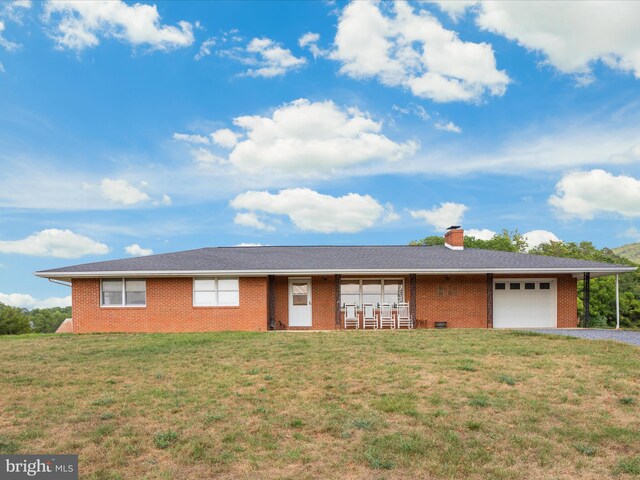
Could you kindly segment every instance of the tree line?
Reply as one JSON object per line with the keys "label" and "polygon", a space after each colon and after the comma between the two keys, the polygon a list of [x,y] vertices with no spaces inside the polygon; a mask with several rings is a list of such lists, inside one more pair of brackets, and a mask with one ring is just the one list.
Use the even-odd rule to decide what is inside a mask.
{"label": "tree line", "polygon": [[[640,266],[628,259],[617,254],[608,248],[597,249],[591,242],[585,241],[577,243],[573,242],[552,241],[529,249],[525,238],[517,230],[513,231],[504,230],[487,241],[470,236],[464,236],[464,247],[514,252],[585,260],[633,266]],[[616,322],[615,289],[615,278],[611,276],[592,279],[590,283],[590,321],[589,326],[594,328],[615,326]],[[621,274],[619,278],[620,300],[620,326],[627,328],[640,328],[640,272],[636,271],[629,273]],[[410,242],[410,245],[425,245],[429,246],[444,245],[444,238],[440,236],[429,236],[419,240]],[[578,313],[582,318],[584,309],[583,300],[584,283],[581,279],[578,283]]]}
{"label": "tree line", "polygon": [[60,307],[28,310],[23,308],[8,306],[0,302],[0,335],[34,333],[54,333],[63,321],[72,316],[72,311],[71,307]]}

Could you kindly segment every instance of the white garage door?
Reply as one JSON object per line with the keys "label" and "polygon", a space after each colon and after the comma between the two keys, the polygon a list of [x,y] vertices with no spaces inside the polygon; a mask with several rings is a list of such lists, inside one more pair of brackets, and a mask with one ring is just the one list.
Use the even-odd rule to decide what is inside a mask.
{"label": "white garage door", "polygon": [[494,314],[493,328],[552,328],[557,326],[557,287],[555,279],[495,279],[493,288],[494,308]]}

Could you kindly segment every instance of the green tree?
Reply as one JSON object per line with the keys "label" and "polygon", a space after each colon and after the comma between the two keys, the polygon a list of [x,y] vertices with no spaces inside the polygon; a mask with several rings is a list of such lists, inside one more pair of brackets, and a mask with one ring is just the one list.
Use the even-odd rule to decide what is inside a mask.
{"label": "green tree", "polygon": [[[516,252],[525,253],[528,247],[527,243],[523,236],[516,230],[510,232],[504,228],[501,233],[495,234],[493,238],[486,240],[478,239],[472,236],[464,236],[464,246],[467,248],[473,248]],[[410,245],[421,246],[433,246],[444,245],[444,238],[440,236],[429,236],[419,240],[410,242]]]}
{"label": "green tree", "polygon": [[30,332],[30,327],[28,318],[25,310],[15,307],[8,306],[0,303],[0,335],[21,334]]}
{"label": "green tree", "polygon": [[71,307],[60,308],[59,306],[55,308],[35,309],[28,312],[28,317],[33,331],[39,333],[54,333],[64,320],[72,316]]}
{"label": "green tree", "polygon": [[[634,262],[618,255],[608,248],[598,249],[590,242],[552,242],[540,245],[529,252],[533,254],[578,259],[609,263],[637,266]],[[592,279],[590,283],[590,327],[616,326],[615,288],[615,278],[611,276]],[[640,273],[636,272],[627,273],[619,275],[620,299],[620,321],[622,327],[640,327]],[[578,281],[578,312],[581,317],[584,311],[582,299],[584,292],[584,281]]]}

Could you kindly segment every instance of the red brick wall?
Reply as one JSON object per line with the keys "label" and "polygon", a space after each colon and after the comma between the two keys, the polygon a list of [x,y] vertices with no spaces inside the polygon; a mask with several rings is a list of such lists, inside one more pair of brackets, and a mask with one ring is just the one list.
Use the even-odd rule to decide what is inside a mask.
{"label": "red brick wall", "polygon": [[[311,329],[316,330],[330,330],[336,328],[335,321],[335,278],[332,274],[327,276],[315,276],[311,277],[312,325]],[[276,277],[276,306],[275,311],[276,325],[276,329],[288,329],[289,292],[288,288],[289,282],[289,277]],[[291,327],[297,329],[306,329],[303,327]]]}
{"label": "red brick wall", "polygon": [[[175,332],[233,330],[259,331],[267,329],[267,278],[240,278],[240,307],[192,307],[192,278],[155,278],[147,280],[147,307],[130,307],[108,308],[100,307],[100,279],[73,279],[73,333],[108,332]],[[487,328],[487,293],[486,275],[444,276],[417,276],[416,295],[416,320],[426,320],[427,328],[433,328],[436,321],[447,321],[450,328]],[[313,276],[312,281],[312,329],[326,330],[335,328],[335,276]],[[570,275],[559,275],[557,284],[558,328],[576,327],[577,323],[577,280]],[[288,329],[288,277],[276,277],[275,313],[276,329]],[[497,274],[495,278],[550,277],[543,275],[510,276]],[[409,302],[410,286],[408,276],[405,280],[405,299]],[[445,296],[438,296],[438,286],[444,286]]]}
{"label": "red brick wall", "polygon": [[100,279],[74,279],[72,283],[73,333],[113,332],[186,332],[232,330],[255,331],[267,329],[267,278],[240,278],[239,283],[240,303],[239,307],[194,307],[192,295],[192,278],[147,278],[147,307],[100,307]]}
{"label": "red brick wall", "polygon": [[[416,316],[419,326],[426,325],[420,321],[426,321],[427,328],[433,328],[436,321],[447,321],[447,328],[487,328],[487,288],[486,275],[464,275],[436,276],[418,275],[416,289]],[[438,286],[443,286],[445,296],[438,296]]]}
{"label": "red brick wall", "polygon": [[[434,327],[435,321],[448,321],[448,328],[487,328],[487,280],[486,275],[470,275],[460,276],[453,275],[449,276],[417,276],[417,320],[425,320],[428,328]],[[577,327],[577,280],[570,275],[543,275],[495,275],[495,279],[502,278],[557,278],[557,326],[560,328]],[[438,286],[444,286],[445,296],[438,297]],[[457,288],[457,293],[453,295],[448,294],[452,288]]]}

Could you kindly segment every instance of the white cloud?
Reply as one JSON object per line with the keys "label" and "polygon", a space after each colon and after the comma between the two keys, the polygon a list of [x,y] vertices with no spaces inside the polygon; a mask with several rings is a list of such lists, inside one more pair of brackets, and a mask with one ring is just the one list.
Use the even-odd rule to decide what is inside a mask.
{"label": "white cloud", "polygon": [[142,256],[148,256],[154,254],[152,249],[143,248],[138,244],[133,244],[129,245],[124,248],[125,252],[130,255],[135,257]]}
{"label": "white cloud", "polygon": [[620,154],[613,154],[610,158],[613,163],[618,163],[622,164],[635,162],[640,160],[640,142],[632,146],[624,152]]}
{"label": "white cloud", "polygon": [[46,229],[19,240],[10,240],[0,241],[0,253],[29,255],[32,256],[66,258],[77,258],[88,255],[102,255],[106,254],[110,251],[109,247],[90,238],[73,232],[67,229],[63,230],[57,229]]}
{"label": "white cloud", "polygon": [[475,139],[446,149],[434,149],[409,159],[405,164],[405,170],[431,174],[462,174],[472,172],[490,172],[516,174],[531,171],[557,171],[589,165],[598,166],[610,164],[634,163],[634,147],[640,138],[640,128],[635,117],[625,119],[624,126],[614,119],[604,122],[598,122],[587,124],[578,119],[568,119],[556,127],[548,127],[549,131],[539,132],[535,127],[516,130],[494,146],[488,144],[480,151]]}
{"label": "white cloud", "polygon": [[576,75],[579,83],[583,85],[593,81],[592,68],[594,62],[599,61],[614,69],[632,73],[640,79],[640,31],[637,20],[640,16],[640,3],[631,1],[583,2],[558,1],[554,2],[541,2],[529,1],[515,2],[493,1],[471,2],[444,2],[436,2],[455,18],[469,5],[477,4],[476,13],[476,22],[481,28],[503,36],[530,50],[540,52],[544,55],[547,62],[563,73]]}
{"label": "white cloud", "polygon": [[410,213],[413,218],[420,219],[431,225],[437,230],[442,231],[453,225],[460,225],[464,216],[465,211],[469,208],[466,205],[452,202],[442,202],[439,207],[434,207],[429,210],[410,210]]}
{"label": "white cloud", "polygon": [[70,49],[80,51],[86,48],[97,46],[100,42],[100,37],[117,39],[135,46],[146,46],[153,50],[167,51],[172,49],[190,46],[194,40],[192,24],[185,21],[178,22],[178,26],[161,25],[157,6],[138,3],[130,5],[120,0],[75,1],[71,0],[49,0],[44,7],[44,20],[53,25],[52,36],[59,49]]}
{"label": "white cloud", "polygon": [[191,153],[195,161],[201,166],[205,166],[218,165],[226,163],[227,161],[226,159],[220,156],[215,154],[209,150],[205,148],[200,148],[196,149],[192,149]]}
{"label": "white cloud", "polygon": [[528,249],[534,248],[542,244],[548,243],[552,241],[556,242],[560,241],[558,237],[553,233],[549,231],[543,230],[533,230],[523,234],[523,236],[526,241],[528,245]]}
{"label": "white cloud", "polygon": [[384,214],[385,208],[369,195],[362,195],[350,193],[340,197],[325,195],[306,188],[294,188],[279,191],[276,195],[265,191],[251,191],[238,195],[230,202],[230,206],[236,209],[242,209],[254,212],[258,211],[276,215],[287,215],[297,228],[304,231],[311,231],[325,233],[339,232],[344,233],[355,233],[375,225]]}
{"label": "white cloud", "polygon": [[268,38],[253,38],[247,46],[246,52],[253,57],[245,58],[245,63],[250,63],[255,64],[255,68],[248,69],[245,74],[249,76],[270,78],[283,75],[292,70],[299,68],[306,63],[306,59],[301,57],[295,57],[290,50],[282,47],[279,44]]}
{"label": "white cloud", "polygon": [[216,43],[215,38],[208,38],[202,43],[198,52],[194,57],[195,60],[198,61],[207,56],[211,55],[211,49]]}
{"label": "white cloud", "polygon": [[563,216],[576,217],[583,219],[592,219],[597,215],[604,213],[613,213],[628,217],[640,217],[640,180],[626,175],[615,176],[608,172],[598,169],[588,171],[583,171],[568,173],[556,184],[556,194],[549,197],[549,203],[558,209]]}
{"label": "white cloud", "polygon": [[268,231],[273,231],[274,227],[264,222],[260,219],[256,213],[252,212],[246,212],[242,213],[237,213],[234,218],[234,223],[238,225],[254,228],[259,230]]}
{"label": "white cloud", "polygon": [[382,123],[374,121],[369,115],[354,108],[340,108],[331,101],[312,102],[303,98],[276,108],[271,117],[255,116],[236,117],[232,123],[246,132],[246,138],[235,146],[229,156],[229,161],[241,171],[254,173],[267,172],[280,172],[286,175],[296,174],[309,177],[332,173],[339,169],[378,161],[383,162],[397,161],[416,151],[418,147],[416,142],[397,143],[381,134]]}
{"label": "white cloud", "polygon": [[193,144],[202,144],[207,145],[210,143],[209,139],[205,136],[192,134],[173,133],[173,139],[178,141],[182,141]]}
{"label": "white cloud", "polygon": [[163,206],[168,206],[172,205],[172,198],[167,194],[163,194],[161,201],[160,199],[160,204],[165,205]]}
{"label": "white cloud", "polygon": [[317,33],[309,32],[303,35],[299,38],[298,43],[301,48],[308,48],[314,58],[325,56],[327,52],[318,47],[317,43],[321,36]]}
{"label": "white cloud", "polygon": [[263,244],[257,243],[253,243],[243,242],[236,245],[234,246],[241,247],[254,247],[263,246]]}
{"label": "white cloud", "polygon": [[615,2],[576,2],[483,2],[477,21],[479,26],[517,41],[526,48],[544,52],[550,63],[563,73],[587,74],[591,72],[590,63],[596,60],[600,60],[611,68],[632,72],[640,79],[640,31],[637,20],[640,16],[640,2]]}
{"label": "white cloud", "polygon": [[211,136],[214,142],[215,143],[220,146],[229,149],[234,147],[238,142],[238,135],[231,130],[226,128],[224,128],[216,131],[211,134]]}
{"label": "white cloud", "polygon": [[470,230],[465,230],[464,235],[469,236],[475,237],[476,239],[483,240],[491,240],[496,234],[496,232],[488,229],[468,229]]}
{"label": "white cloud", "polygon": [[133,205],[142,202],[150,201],[150,196],[135,187],[125,180],[113,180],[106,178],[101,181],[101,188],[102,196],[111,202],[111,203],[125,205]]}
{"label": "white cloud", "polygon": [[3,64],[0,61],[0,73],[5,73],[6,71]]}
{"label": "white cloud", "polygon": [[632,238],[635,242],[640,242],[640,230],[639,230],[635,227],[629,227],[623,234],[623,236]]}
{"label": "white cloud", "polygon": [[335,48],[330,57],[341,62],[340,72],[356,79],[376,78],[385,85],[409,88],[414,95],[438,102],[465,101],[478,101],[486,94],[497,96],[503,95],[510,80],[505,72],[497,69],[493,50],[490,44],[461,41],[455,32],[445,29],[433,15],[421,9],[416,15],[408,2],[395,2],[391,8],[393,16],[384,15],[382,9],[386,3],[354,1],[342,10],[335,39]]}
{"label": "white cloud", "polygon": [[462,133],[462,129],[451,121],[447,122],[438,122],[434,123],[434,127],[439,130],[441,130],[454,133]]}
{"label": "white cloud", "polygon": [[2,33],[5,29],[5,25],[3,21],[0,19],[0,46],[7,50],[8,51],[14,51],[20,47],[20,45],[16,43],[10,41],[4,37]]}
{"label": "white cloud", "polygon": [[442,11],[444,11],[451,16],[452,19],[456,21],[465,14],[466,10],[470,7],[475,5],[479,2],[476,0],[457,0],[453,1],[449,0],[431,0],[431,2],[437,4]]}
{"label": "white cloud", "polygon": [[0,303],[15,307],[28,309],[43,308],[64,307],[71,306],[71,295],[63,297],[52,297],[45,299],[39,300],[28,294],[13,293],[9,294],[4,293],[0,293]]}

